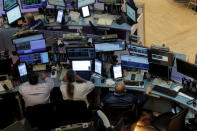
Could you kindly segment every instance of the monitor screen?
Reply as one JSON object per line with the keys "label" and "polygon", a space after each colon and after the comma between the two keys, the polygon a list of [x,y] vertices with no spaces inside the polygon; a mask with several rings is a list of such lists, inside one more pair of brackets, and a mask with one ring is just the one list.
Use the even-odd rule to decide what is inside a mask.
{"label": "monitor screen", "polygon": [[193,78],[196,79],[197,79],[197,65],[189,63],[179,59],[176,59],[177,69],[177,71],[183,74]]}
{"label": "monitor screen", "polygon": [[18,6],[15,7],[6,12],[8,20],[8,23],[11,24],[21,18],[21,14],[20,7]]}
{"label": "monitor screen", "polygon": [[23,9],[32,8],[42,7],[44,2],[46,1],[44,0],[21,0],[21,5]]}
{"label": "monitor screen", "polygon": [[153,62],[152,63],[164,65],[171,66],[173,65],[173,62],[174,56],[172,52],[167,52],[156,49],[150,49],[149,48],[148,53],[149,62]]}
{"label": "monitor screen", "polygon": [[3,7],[5,11],[9,10],[10,8],[17,4],[17,0],[3,0]]}
{"label": "monitor screen", "polygon": [[144,57],[135,56],[129,55],[121,55],[121,63],[123,67],[138,68],[138,69],[147,70],[149,69],[149,65],[148,58]]}
{"label": "monitor screen", "polygon": [[95,73],[100,74],[101,76],[102,70],[102,62],[98,60],[95,60]]}
{"label": "monitor screen", "polygon": [[96,52],[103,52],[114,51],[125,50],[126,49],[126,45],[124,41],[120,41],[122,42],[109,42],[97,44],[95,44],[95,48]]}
{"label": "monitor screen", "polygon": [[113,73],[114,79],[121,78],[122,78],[122,69],[121,65],[114,65],[113,68]]}
{"label": "monitor screen", "polygon": [[65,4],[64,0],[48,0],[48,4],[51,5],[60,6],[64,6],[65,8]]}
{"label": "monitor screen", "polygon": [[98,0],[99,3],[123,3],[123,0]]}
{"label": "monitor screen", "polygon": [[14,45],[16,46],[17,54],[20,55],[33,53],[38,52],[46,51],[46,46],[45,39],[40,39],[42,40],[36,40],[30,41],[23,43],[18,44]]}
{"label": "monitor screen", "polygon": [[63,22],[62,21],[63,15],[64,14],[63,10],[59,9],[61,10],[58,10],[57,19],[55,20],[59,23]]}
{"label": "monitor screen", "polygon": [[160,77],[166,80],[169,80],[169,70],[168,66],[161,65],[152,63],[150,63],[149,66],[149,73],[155,77]]}
{"label": "monitor screen", "polygon": [[67,56],[69,60],[86,60],[95,59],[95,48],[89,47],[68,47],[70,48],[66,48],[66,50]]}
{"label": "monitor screen", "polygon": [[148,55],[148,49],[145,47],[138,46],[134,45],[128,45],[129,53],[132,54],[136,55],[143,56],[147,57]]}
{"label": "monitor screen", "polygon": [[49,61],[48,52],[43,52],[41,53],[36,53],[32,54],[24,55],[19,56],[19,58],[20,62],[34,65],[37,64],[44,64],[49,63]]}
{"label": "monitor screen", "polygon": [[89,5],[95,3],[95,0],[77,0],[77,4],[78,8],[82,8],[81,7]]}
{"label": "monitor screen", "polygon": [[12,59],[6,59],[4,60],[0,60],[0,75],[4,75],[11,74],[11,71]]}
{"label": "monitor screen", "polygon": [[137,10],[138,9],[134,8],[134,6],[132,6],[127,3],[126,4],[126,13],[129,18],[135,23],[137,23]]}
{"label": "monitor screen", "polygon": [[20,44],[24,43],[35,40],[43,39],[43,34],[36,34],[38,35],[33,35],[20,38],[14,39],[12,41],[13,44]]}
{"label": "monitor screen", "polygon": [[91,71],[91,61],[89,60],[82,60],[80,61],[72,61],[72,69],[75,71]]}
{"label": "monitor screen", "polygon": [[192,80],[194,79],[192,78],[177,71],[176,59],[175,58],[174,64],[172,68],[171,74],[171,78],[170,79],[176,82],[182,83],[182,78],[184,78]]}
{"label": "monitor screen", "polygon": [[18,69],[20,77],[27,75],[27,71],[26,64],[24,63],[22,63],[18,65]]}
{"label": "monitor screen", "polygon": [[90,13],[89,6],[85,6],[81,8],[81,13],[83,18],[89,17],[90,15]]}

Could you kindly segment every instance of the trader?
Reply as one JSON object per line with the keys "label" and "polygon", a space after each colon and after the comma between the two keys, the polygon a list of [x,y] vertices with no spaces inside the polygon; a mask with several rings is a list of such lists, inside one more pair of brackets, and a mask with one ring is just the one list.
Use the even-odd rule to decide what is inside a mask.
{"label": "trader", "polygon": [[[72,70],[68,70],[65,77],[63,79],[64,82],[60,87],[61,92],[64,100],[82,100],[86,102],[87,106],[89,105],[87,100],[87,96],[94,88],[94,84],[91,82],[86,80],[75,74],[76,73]],[[75,81],[77,80],[82,82],[83,83],[79,83]]]}
{"label": "trader", "polygon": [[138,98],[138,97],[130,93],[126,93],[125,90],[125,83],[123,82],[119,82],[115,87],[115,92],[113,93],[111,93],[104,97],[104,98],[101,104],[104,105],[105,103],[108,104],[136,104],[142,106],[143,106],[145,102],[146,102],[148,98],[148,94],[152,91],[152,87],[150,86],[148,86],[144,95]]}
{"label": "trader", "polygon": [[19,88],[19,92],[22,96],[24,100],[25,104],[25,107],[32,106],[39,104],[42,104],[49,103],[49,99],[50,93],[54,86],[54,82],[49,76],[48,78],[46,74],[42,74],[41,77],[41,78],[46,81],[43,83],[39,83],[38,75],[37,74],[33,72],[28,76],[29,80],[29,81],[22,84]]}

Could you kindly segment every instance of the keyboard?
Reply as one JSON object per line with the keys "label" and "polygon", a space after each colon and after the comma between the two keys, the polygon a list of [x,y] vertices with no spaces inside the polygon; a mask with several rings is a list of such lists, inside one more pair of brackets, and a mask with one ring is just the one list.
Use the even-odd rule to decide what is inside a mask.
{"label": "keyboard", "polygon": [[127,87],[140,88],[144,88],[144,82],[142,80],[141,82],[137,81],[124,81],[124,82]]}
{"label": "keyboard", "polygon": [[155,85],[153,89],[153,91],[156,91],[164,94],[168,96],[175,97],[176,97],[178,93],[176,91],[163,87]]}
{"label": "keyboard", "polygon": [[192,92],[189,90],[180,89],[179,91],[182,92],[182,93],[187,95],[193,98],[197,99],[196,93],[194,92]]}
{"label": "keyboard", "polygon": [[154,79],[152,84],[155,85],[166,88],[170,88],[172,86],[172,82],[167,82],[163,80],[156,78]]}

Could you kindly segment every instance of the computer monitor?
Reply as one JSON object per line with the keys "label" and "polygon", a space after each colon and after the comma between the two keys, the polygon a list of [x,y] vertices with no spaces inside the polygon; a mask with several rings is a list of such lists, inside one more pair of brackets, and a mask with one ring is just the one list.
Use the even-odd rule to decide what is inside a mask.
{"label": "computer monitor", "polygon": [[123,0],[98,0],[99,3],[110,3],[108,4],[115,3],[123,3],[125,1]]}
{"label": "computer monitor", "polygon": [[95,51],[98,52],[103,52],[118,51],[125,50],[126,48],[126,46],[125,41],[118,41],[114,42],[107,42],[103,43],[95,44]]}
{"label": "computer monitor", "polygon": [[3,59],[5,60],[0,60],[0,75],[4,75],[11,74],[11,71],[12,59]]}
{"label": "computer monitor", "polygon": [[3,7],[4,11],[6,11],[13,7],[13,6],[17,5],[17,0],[3,0]]}
{"label": "computer monitor", "polygon": [[18,65],[18,69],[20,77],[25,76],[29,73],[27,73],[27,68],[25,63],[22,63]]}
{"label": "computer monitor", "polygon": [[95,48],[91,47],[68,47],[66,48],[67,58],[70,60],[90,60],[95,59]]}
{"label": "computer monitor", "polygon": [[95,73],[99,74],[100,76],[102,73],[102,62],[98,60],[95,60]]}
{"label": "computer monitor", "polygon": [[47,0],[21,0],[21,5],[23,9],[34,8],[42,7],[43,5],[46,1]]}
{"label": "computer monitor", "polygon": [[169,80],[170,76],[170,74],[168,66],[158,64],[152,63],[150,63],[149,66],[149,73],[154,77],[159,77],[165,80]]}
{"label": "computer monitor", "polygon": [[13,39],[12,42],[14,44],[19,44],[26,43],[30,41],[43,39],[43,37],[44,39],[43,34],[35,34],[37,35],[33,35],[20,38]]}
{"label": "computer monitor", "polygon": [[33,53],[46,51],[46,44],[45,39],[40,39],[42,40],[34,40],[23,43],[17,44],[15,44],[18,56],[19,55],[21,55]]}
{"label": "computer monitor", "polygon": [[65,0],[48,0],[48,4],[50,5],[61,6],[65,7],[66,3],[65,5]]}
{"label": "computer monitor", "polygon": [[193,78],[196,80],[197,80],[197,65],[189,63],[185,61],[178,59],[176,59],[177,69],[177,71],[183,74]]}
{"label": "computer monitor", "polygon": [[81,6],[81,11],[80,12],[82,17],[85,18],[91,16],[89,6],[83,6],[82,8]]}
{"label": "computer monitor", "polygon": [[113,65],[113,75],[114,79],[118,79],[123,77],[122,73],[122,69],[121,65]]}
{"label": "computer monitor", "polygon": [[62,22],[64,11],[62,9],[59,9],[57,15],[57,19],[55,20],[59,23],[63,23]]}
{"label": "computer monitor", "polygon": [[149,49],[148,52],[148,56],[149,62],[151,62],[157,64],[171,66],[173,65],[174,56],[172,52],[168,52],[156,49]]}
{"label": "computer monitor", "polygon": [[141,56],[148,57],[148,49],[145,47],[133,45],[128,45],[128,49],[130,54],[137,55]]}
{"label": "computer monitor", "polygon": [[72,63],[72,69],[75,71],[91,71],[91,61],[89,60],[79,60],[81,61],[77,60],[73,60]]}
{"label": "computer monitor", "polygon": [[149,65],[148,58],[145,57],[135,56],[122,54],[121,57],[121,63],[123,67],[135,68],[143,70],[147,70],[149,69]]}
{"label": "computer monitor", "polygon": [[11,24],[16,21],[22,17],[19,5],[17,5],[17,6],[7,11],[6,13],[8,20],[8,24]]}
{"label": "computer monitor", "polygon": [[95,2],[95,0],[77,0],[77,4],[78,10],[80,8],[88,5],[96,3]]}
{"label": "computer monitor", "polygon": [[48,52],[44,52],[40,53],[36,53],[32,54],[24,55],[19,56],[19,59],[21,63],[24,63],[33,65],[40,64],[44,64],[49,63],[49,61]]}
{"label": "computer monitor", "polygon": [[137,8],[133,5],[132,5],[127,2],[126,5],[126,14],[131,21],[131,23],[137,23]]}
{"label": "computer monitor", "polygon": [[189,79],[193,81],[193,78],[192,78],[177,71],[177,67],[176,58],[174,61],[174,64],[171,71],[171,75],[170,79],[176,82],[182,83],[182,78]]}

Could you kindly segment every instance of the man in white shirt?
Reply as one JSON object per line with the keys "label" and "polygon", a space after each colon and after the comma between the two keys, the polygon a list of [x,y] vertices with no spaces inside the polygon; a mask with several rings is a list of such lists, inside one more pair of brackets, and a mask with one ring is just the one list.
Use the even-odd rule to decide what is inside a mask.
{"label": "man in white shirt", "polygon": [[[82,78],[77,75],[75,75],[75,72],[71,70],[70,70],[65,74],[67,75],[63,78],[63,82],[64,82],[60,87],[61,92],[64,100],[81,100],[85,101],[87,105],[89,105],[87,99],[87,95],[94,89],[94,85],[93,83]],[[76,80],[83,82],[81,83],[77,83]]]}
{"label": "man in white shirt", "polygon": [[46,81],[43,83],[39,83],[39,79],[37,74],[33,73],[31,73],[28,78],[29,78],[29,81],[22,84],[19,88],[19,92],[22,96],[24,100],[25,104],[25,107],[32,106],[39,104],[42,104],[49,103],[49,101],[50,93],[54,86],[54,82],[49,76],[48,78],[46,74],[42,74],[41,77],[41,78]]}

